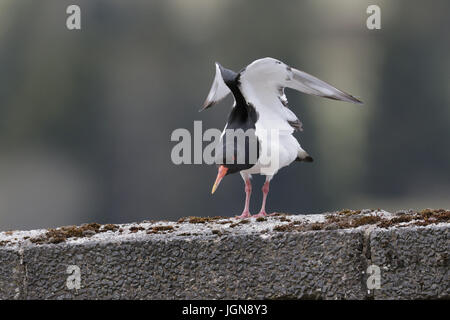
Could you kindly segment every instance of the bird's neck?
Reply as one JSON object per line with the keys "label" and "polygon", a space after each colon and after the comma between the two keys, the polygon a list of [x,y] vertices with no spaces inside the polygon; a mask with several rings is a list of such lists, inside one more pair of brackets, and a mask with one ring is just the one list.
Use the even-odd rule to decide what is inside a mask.
{"label": "bird's neck", "polygon": [[235,107],[231,110],[228,121],[228,128],[240,128],[244,129],[255,128],[255,124],[257,120],[257,114],[255,108],[250,104],[246,101],[240,90],[239,85],[236,85],[236,87],[230,89],[235,99]]}
{"label": "bird's neck", "polygon": [[242,94],[240,87],[240,74],[237,74],[233,79],[229,79],[229,80],[225,82],[228,87],[232,93],[234,97],[236,103],[235,108],[242,108],[246,110],[248,110],[248,106],[246,101],[243,95]]}

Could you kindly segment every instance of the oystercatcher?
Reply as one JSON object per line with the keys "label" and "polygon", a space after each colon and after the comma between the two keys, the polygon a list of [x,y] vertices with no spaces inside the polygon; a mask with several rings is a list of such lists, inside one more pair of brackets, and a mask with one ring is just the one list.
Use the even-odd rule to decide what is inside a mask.
{"label": "oystercatcher", "polygon": [[244,210],[238,218],[246,218],[251,216],[249,206],[252,187],[250,180],[252,174],[266,175],[266,179],[262,188],[263,196],[262,206],[260,212],[254,216],[258,217],[267,215],[265,207],[270,181],[280,168],[287,166],[295,161],[313,162],[312,157],[303,149],[293,135],[294,130],[302,130],[302,124],[295,114],[289,109],[287,99],[284,93],[284,88],[290,88],[309,94],[336,100],[354,103],[363,103],[356,98],[305,72],[295,69],[276,59],[270,58],[264,58],[255,61],[237,73],[216,63],[216,74],[210,91],[201,110],[207,109],[224,98],[231,93],[235,101],[232,109],[216,150],[216,162],[218,166],[218,174],[212,189],[213,194],[224,176],[234,173],[239,172],[244,180],[246,197]]}

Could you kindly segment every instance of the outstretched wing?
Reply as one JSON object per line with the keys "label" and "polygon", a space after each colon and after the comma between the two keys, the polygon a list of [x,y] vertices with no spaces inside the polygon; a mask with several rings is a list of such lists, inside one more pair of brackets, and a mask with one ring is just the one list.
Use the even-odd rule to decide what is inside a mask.
{"label": "outstretched wing", "polygon": [[275,92],[279,93],[280,98],[284,96],[283,88],[291,88],[298,91],[309,94],[336,100],[355,103],[362,103],[361,101],[349,94],[342,91],[319,79],[305,72],[293,68],[285,64],[278,60],[271,58],[264,58],[255,61],[245,68],[241,73],[241,85],[245,82],[247,87],[271,89]]}
{"label": "outstretched wing", "polygon": [[216,68],[216,72],[214,80],[208,95],[205,101],[201,110],[199,111],[201,111],[210,107],[223,99],[230,93],[231,93],[230,89],[227,87],[223,80],[219,64],[215,63]]}
{"label": "outstretched wing", "polygon": [[289,88],[309,94],[337,100],[355,103],[363,103],[351,95],[344,92],[317,78],[302,71],[293,68],[273,58],[264,58],[255,61],[242,70],[240,74],[240,82],[241,90],[247,101],[253,104],[265,123],[265,127],[285,129],[288,124],[295,130],[302,130],[302,125],[296,116],[288,107],[288,102],[284,92],[284,88]]}

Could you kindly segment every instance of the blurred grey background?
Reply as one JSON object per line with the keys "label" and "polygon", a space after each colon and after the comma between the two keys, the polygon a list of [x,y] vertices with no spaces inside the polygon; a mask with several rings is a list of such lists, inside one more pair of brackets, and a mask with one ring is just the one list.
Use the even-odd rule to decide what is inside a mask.
{"label": "blurred grey background", "polygon": [[[296,134],[302,145],[315,159],[313,164],[296,163],[280,171],[272,181],[267,210],[292,213],[314,213],[342,208],[382,208],[392,210],[403,208],[450,207],[450,81],[449,1],[340,1],[324,0],[292,1],[182,0],[122,1],[0,0],[0,230],[38,228],[87,222],[118,223],[155,219],[175,219],[186,215],[207,216],[241,214],[244,198],[243,183],[239,175],[227,176],[214,196],[209,193],[217,172],[213,165],[172,165],[170,154],[175,142],[170,141],[171,132],[178,127],[193,131],[193,120],[203,120],[203,128],[223,128],[232,102],[230,98],[208,111],[198,113],[213,79],[215,60],[236,71],[258,58],[271,56],[312,74],[362,99],[366,104],[359,106],[287,92],[292,109],[304,123],[304,131]],[[69,31],[66,27],[66,9],[71,3],[81,6],[82,31]],[[369,4],[379,4],[382,15],[382,30],[368,30],[366,9]],[[251,209],[257,213],[261,203],[262,177],[255,177]]]}

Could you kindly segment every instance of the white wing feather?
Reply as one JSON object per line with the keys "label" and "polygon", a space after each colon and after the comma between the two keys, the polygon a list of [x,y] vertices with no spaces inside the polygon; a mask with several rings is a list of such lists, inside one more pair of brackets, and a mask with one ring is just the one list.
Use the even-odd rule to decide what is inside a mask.
{"label": "white wing feather", "polygon": [[207,109],[208,108],[225,98],[227,95],[231,93],[230,89],[227,87],[223,80],[219,65],[218,63],[215,64],[216,68],[216,71],[214,80],[210,90],[201,110]]}
{"label": "white wing feather", "polygon": [[292,127],[288,129],[289,125],[301,130],[301,123],[292,111],[287,108],[287,99],[284,93],[284,88],[291,88],[305,93],[337,100],[357,103],[361,103],[361,101],[321,80],[302,71],[292,68],[278,60],[271,58],[264,58],[255,61],[249,65],[241,72],[240,76],[241,90],[247,101],[254,105],[260,116],[264,126],[269,129],[275,129],[293,131]]}
{"label": "white wing feather", "polygon": [[[256,86],[260,85],[271,86],[278,91],[281,88],[287,87],[309,94],[337,100],[355,103],[362,103],[362,102],[349,94],[342,91],[319,79],[305,72],[292,68],[278,60],[271,58],[265,58],[254,61],[245,70],[241,72],[241,82],[245,81]],[[285,93],[281,90],[282,96]]]}

